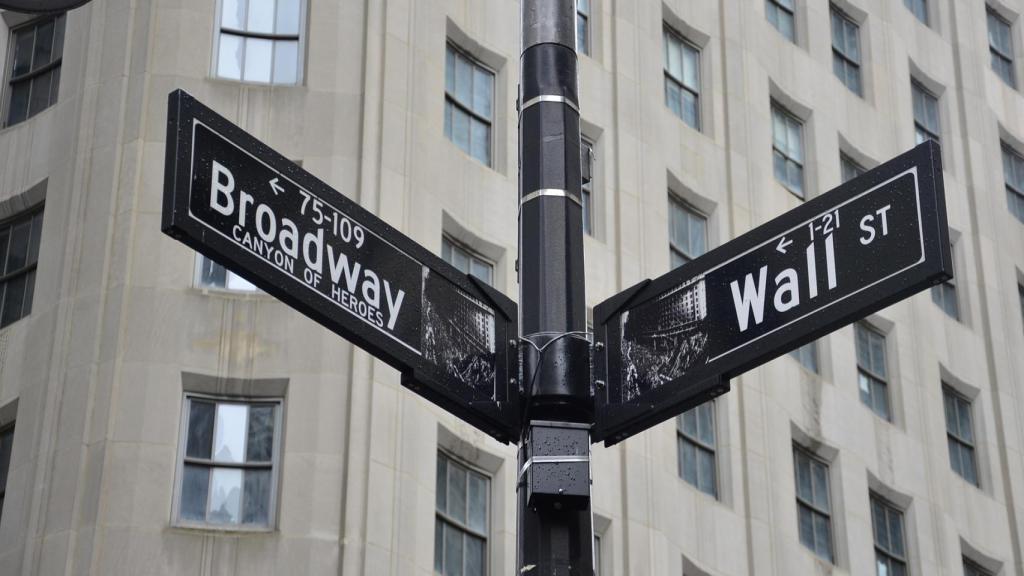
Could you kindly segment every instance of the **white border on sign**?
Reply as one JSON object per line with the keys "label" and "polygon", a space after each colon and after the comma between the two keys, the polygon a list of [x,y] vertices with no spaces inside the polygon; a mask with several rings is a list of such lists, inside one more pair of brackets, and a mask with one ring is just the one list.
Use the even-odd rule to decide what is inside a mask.
{"label": "white border on sign", "polygon": [[923,263],[926,259],[924,243],[924,230],[921,215],[920,189],[917,165],[883,182],[872,188],[822,212],[742,253],[702,273],[705,277],[712,272],[734,261],[775,242],[780,238],[789,234],[828,213],[837,210],[854,201],[876,191],[889,184],[909,174],[913,175],[920,241],[921,256],[919,260],[903,268],[854,291],[773,329],[759,336],[708,360],[706,365],[747,346],[813,314],[818,313],[855,295],[895,276],[903,273]]}

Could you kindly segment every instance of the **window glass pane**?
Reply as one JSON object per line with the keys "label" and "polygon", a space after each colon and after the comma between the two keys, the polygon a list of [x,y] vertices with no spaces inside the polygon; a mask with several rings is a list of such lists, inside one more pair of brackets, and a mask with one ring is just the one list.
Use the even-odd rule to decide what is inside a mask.
{"label": "window glass pane", "polygon": [[279,84],[295,84],[298,80],[298,41],[276,41],[274,44],[274,59],[273,82]]}
{"label": "window glass pane", "polygon": [[822,557],[831,561],[832,557],[831,548],[830,522],[828,518],[822,515],[814,514],[814,527],[816,547],[816,552]]}
{"label": "window glass pane", "polygon": [[471,261],[470,274],[490,284],[491,283],[492,267],[486,263],[474,258]]}
{"label": "window glass pane", "polygon": [[50,63],[53,45],[54,29],[55,25],[54,21],[49,21],[37,27],[34,45],[34,52],[32,68],[36,70]]}
{"label": "window glass pane", "polygon": [[456,106],[453,110],[453,138],[456,145],[464,151],[469,152],[470,148],[470,119],[468,114]]}
{"label": "window glass pane", "polygon": [[437,573],[442,573],[444,568],[443,562],[444,558],[444,524],[438,517],[435,520],[434,545],[434,571]]}
{"label": "window glass pane", "polygon": [[455,80],[456,56],[451,46],[447,46],[446,51],[446,92],[452,95],[455,93]]}
{"label": "window glass pane", "polygon": [[28,251],[31,234],[31,222],[27,221],[18,224],[13,227],[7,259],[6,271],[8,274],[21,269],[25,267],[28,259]]}
{"label": "window glass pane", "polygon": [[697,423],[696,408],[689,410],[682,415],[682,429],[685,434],[692,438],[697,438]]}
{"label": "window glass pane", "polygon": [[221,403],[217,405],[214,434],[213,459],[222,462],[244,462],[244,446],[246,433],[247,413],[247,406],[239,404]]}
{"label": "window glass pane", "polygon": [[274,432],[274,406],[264,405],[255,405],[249,407],[249,414],[246,447],[246,462],[270,462],[272,458],[272,452]]}
{"label": "window glass pane", "polygon": [[874,540],[876,545],[886,550],[890,549],[889,525],[886,521],[885,511],[882,504],[872,497],[871,503],[872,517],[874,532]]}
{"label": "window glass pane", "polygon": [[247,24],[246,29],[251,32],[266,33],[268,34],[273,32],[274,20],[274,0],[248,0],[248,4]]}
{"label": "window glass pane", "polygon": [[712,452],[698,449],[698,464],[699,480],[698,488],[708,494],[715,495],[715,458]]}
{"label": "window glass pane", "polygon": [[485,118],[490,119],[492,110],[492,87],[493,75],[482,68],[478,67],[474,67],[473,74],[473,96],[472,107],[474,112]]}
{"label": "window glass pane", "polygon": [[31,63],[33,52],[33,43],[35,31],[35,27],[30,27],[17,31],[14,43],[14,62],[12,72],[12,77],[17,77],[29,72],[31,69]]}
{"label": "window glass pane", "polygon": [[273,42],[270,40],[255,38],[245,38],[245,52],[244,79],[248,81],[259,82],[269,82],[271,78],[271,61]]}
{"label": "window glass pane", "polygon": [[52,77],[52,72],[46,72],[32,79],[32,85],[29,112],[30,117],[44,110],[49,106],[50,98],[50,84]]}
{"label": "window glass pane", "polygon": [[684,85],[695,91],[699,90],[699,58],[697,50],[686,44],[682,44],[684,64],[683,69],[683,77]]}
{"label": "window glass pane", "polygon": [[446,99],[445,104],[444,129],[445,137],[452,141],[452,117],[454,105],[451,101]]}
{"label": "window glass pane", "polygon": [[682,117],[682,99],[679,87],[670,79],[666,79],[665,83],[666,97],[666,106],[675,114],[680,117]]}
{"label": "window glass pane", "polygon": [[449,462],[448,471],[448,515],[459,522],[466,522],[467,502],[466,503],[467,480],[467,471]]}
{"label": "window glass pane", "polygon": [[830,509],[829,495],[829,491],[827,475],[827,468],[823,465],[817,462],[812,461],[811,465],[813,489],[814,493],[814,504],[820,508],[826,510]]}
{"label": "window glass pane", "polygon": [[257,291],[258,288],[243,278],[227,270],[227,276],[226,287],[228,290],[252,292]]}
{"label": "window glass pane", "polygon": [[798,526],[800,539],[801,543],[813,550],[814,550],[814,524],[812,512],[806,506],[798,505]]}
{"label": "window glass pane", "polygon": [[249,469],[244,472],[244,497],[242,523],[249,524],[267,524],[269,520],[269,515],[271,480],[271,469]]}
{"label": "window glass pane", "polygon": [[217,70],[217,74],[221,77],[238,80],[241,79],[242,72],[243,50],[243,39],[238,36],[222,33],[220,36]]}
{"label": "window glass pane", "polygon": [[29,99],[31,81],[23,81],[11,85],[11,96],[8,113],[7,125],[12,125],[24,120],[28,117]]}
{"label": "window glass pane", "polygon": [[576,20],[577,36],[577,52],[588,56],[589,52],[588,25],[587,19],[583,15],[577,14]]}
{"label": "window glass pane", "polygon": [[22,317],[26,316],[30,314],[33,300],[36,271],[31,271],[26,277],[26,283],[24,301],[22,312]]}
{"label": "window glass pane", "polygon": [[486,573],[484,561],[484,551],[485,545],[482,539],[466,535],[465,541],[465,576],[482,576]]}
{"label": "window glass pane", "polygon": [[[27,263],[32,264],[37,263],[42,231],[43,213],[41,211],[32,218],[32,228],[27,258]],[[2,260],[0,260],[0,269],[3,268]]]}
{"label": "window glass pane", "polygon": [[300,0],[277,0],[276,13],[276,33],[282,35],[299,35],[300,8]]}
{"label": "window glass pane", "polygon": [[186,456],[192,458],[210,459],[212,443],[215,406],[213,403],[194,400],[189,400],[188,431],[186,449]]}
{"label": "window glass pane", "polygon": [[455,95],[459,102],[466,106],[471,106],[472,102],[472,80],[473,66],[466,58],[461,55],[457,54],[456,60],[455,81]]}
{"label": "window glass pane", "polygon": [[957,399],[957,407],[959,426],[959,437],[967,442],[973,442],[973,428],[971,423],[970,404],[962,399]]}
{"label": "window glass pane", "polygon": [[895,510],[890,509],[888,514],[889,522],[889,532],[891,536],[891,547],[890,549],[893,554],[902,558],[905,554],[903,539],[903,529],[902,514]]}
{"label": "window glass pane", "polygon": [[694,128],[699,128],[699,115],[697,99],[690,91],[681,91],[683,110],[683,119],[685,123]]}
{"label": "window glass pane", "polygon": [[23,310],[24,296],[27,280],[26,276],[21,276],[6,283],[6,292],[3,305],[2,315],[0,315],[0,327],[6,326],[23,317]]}
{"label": "window glass pane", "polygon": [[212,468],[212,474],[207,521],[220,524],[235,524],[239,522],[239,517],[242,483],[242,469]]}
{"label": "window glass pane", "polygon": [[962,465],[964,479],[972,484],[978,485],[976,471],[976,467],[974,450],[972,448],[965,446],[961,446],[963,460]]}
{"label": "window glass pane", "polygon": [[808,457],[797,451],[796,460],[797,492],[798,496],[808,502],[813,502],[812,493],[812,485],[810,463]]}
{"label": "window glass pane", "polygon": [[54,44],[52,54],[52,58],[57,58],[62,56],[64,39],[66,16],[61,14],[56,20],[56,24],[54,36]]}
{"label": "window glass pane", "polygon": [[472,117],[471,122],[471,155],[486,165],[490,164],[490,126]]}
{"label": "window glass pane", "polygon": [[702,405],[697,408],[699,436],[699,440],[703,443],[709,446],[713,446],[715,442],[714,417],[713,403],[708,402]]}
{"label": "window glass pane", "polygon": [[664,41],[666,45],[666,49],[667,59],[666,64],[667,70],[672,77],[678,81],[683,79],[682,65],[680,51],[680,43],[670,32],[664,31]]}
{"label": "window glass pane", "polygon": [[486,480],[481,476],[474,473],[470,473],[468,479],[469,496],[468,499],[468,521],[467,523],[469,527],[480,532],[486,532],[487,526],[487,491]]}
{"label": "window glass pane", "polygon": [[222,14],[221,23],[222,27],[232,28],[234,29],[241,30],[245,29],[244,20],[246,5],[246,0],[222,0]]}
{"label": "window glass pane", "polygon": [[872,380],[873,389],[872,390],[873,402],[872,406],[875,413],[887,420],[889,419],[889,413],[887,387],[884,383],[876,380]]}
{"label": "window glass pane", "polygon": [[436,474],[436,509],[442,512],[446,512],[447,492],[447,469],[446,460],[443,455],[439,454],[437,459]]}
{"label": "window glass pane", "polygon": [[685,481],[696,486],[698,481],[697,476],[697,463],[696,448],[694,444],[684,438],[681,442],[682,475]]}
{"label": "window glass pane", "polygon": [[[5,491],[9,474],[9,468],[13,445],[14,429],[12,426],[0,433],[0,492]],[[1,512],[3,507],[0,507]]]}
{"label": "window glass pane", "polygon": [[180,516],[182,520],[205,521],[205,515],[209,485],[209,467],[185,464],[184,468],[181,489]]}
{"label": "window glass pane", "polygon": [[445,553],[444,556],[444,576],[463,576],[463,534],[452,526],[446,524],[444,528]]}

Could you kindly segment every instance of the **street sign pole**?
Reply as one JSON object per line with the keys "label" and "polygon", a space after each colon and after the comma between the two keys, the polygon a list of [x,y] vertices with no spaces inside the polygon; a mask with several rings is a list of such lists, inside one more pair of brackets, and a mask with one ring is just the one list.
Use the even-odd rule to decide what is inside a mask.
{"label": "street sign pole", "polygon": [[590,345],[587,334],[584,282],[579,111],[574,0],[522,0],[522,44],[519,107],[520,166],[519,259],[521,350],[523,355],[522,386],[525,397],[518,469],[517,573],[550,576],[593,574],[593,536],[590,503],[590,425],[594,414],[590,383]]}

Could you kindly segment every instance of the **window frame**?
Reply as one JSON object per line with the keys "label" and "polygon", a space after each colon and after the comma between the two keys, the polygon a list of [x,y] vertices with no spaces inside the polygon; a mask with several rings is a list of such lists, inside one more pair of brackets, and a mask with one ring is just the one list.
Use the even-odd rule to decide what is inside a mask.
{"label": "window frame", "polygon": [[[260,86],[284,87],[305,85],[306,51],[306,40],[308,33],[308,0],[299,0],[299,13],[298,32],[294,34],[284,34],[257,32],[232,28],[223,26],[223,18],[224,0],[216,0],[215,7],[214,36],[212,48],[211,77],[218,80]],[[270,58],[270,80],[266,82],[245,79],[245,63],[247,48],[243,49],[243,54],[240,66],[240,79],[220,75],[219,62],[221,37],[224,33],[241,38],[243,42],[247,39],[264,39],[273,42],[297,42],[296,55],[296,78],[294,83],[286,83],[274,82],[274,48],[273,43]],[[246,16],[248,16],[248,3],[252,0],[246,0]],[[276,25],[276,1],[274,16]]]}
{"label": "window frame", "polygon": [[[889,423],[893,421],[893,413],[891,397],[891,389],[888,374],[889,370],[888,335],[863,320],[855,324],[855,356],[858,379],[858,394],[862,404],[866,406],[876,415]],[[881,347],[884,357],[881,363],[887,373],[880,374],[874,370],[873,364],[875,359],[872,353],[872,338],[877,338],[881,340]],[[866,353],[871,366],[863,366],[861,362],[860,340],[859,335],[860,331],[864,331],[868,340]],[[885,414],[881,414],[876,408],[876,385],[884,389],[884,396]],[[865,402],[864,393],[859,382],[862,376],[868,380],[870,388],[868,394],[871,403]]]}
{"label": "window frame", "polygon": [[[805,166],[806,158],[806,140],[804,132],[805,122],[782,105],[773,99],[771,103],[772,149],[773,178],[788,191],[799,198],[806,200],[807,187]],[[793,190],[788,183],[780,180],[775,168],[775,157],[776,153],[783,158],[784,164],[787,168],[790,162],[799,168],[800,180],[800,190]],[[780,150],[776,144],[775,125],[775,119],[776,113],[781,117],[786,129],[786,139],[787,151]],[[789,137],[790,123],[796,124],[798,128],[799,143],[801,160],[794,159],[791,155]]]}
{"label": "window frame", "polygon": [[[928,0],[904,0],[904,5],[919,22],[929,27],[931,26],[930,18],[931,12]],[[914,4],[919,1],[921,14],[918,13],[917,4]]]}
{"label": "window frame", "polygon": [[[950,453],[950,466],[952,471],[964,481],[977,487],[981,487],[979,459],[975,429],[974,402],[966,396],[944,381],[942,385],[943,397],[943,410],[947,439],[947,443],[952,442],[958,446],[958,453],[965,449],[969,449],[973,471],[973,479],[967,478],[962,471],[954,467],[952,455]],[[960,412],[961,406],[965,409],[969,419],[970,432],[971,438],[965,438],[960,428]],[[957,418],[956,422],[957,430],[952,432],[946,405],[947,397],[954,402]],[[959,463],[963,466],[962,455]]]}
{"label": "window frame", "polygon": [[[669,227],[668,231],[670,266],[674,256],[678,255],[686,261],[678,266],[686,265],[707,252],[709,237],[708,227],[709,221],[707,215],[669,190],[669,217],[668,221]],[[704,251],[699,254],[689,255],[691,246],[683,247],[677,244],[673,233],[672,220],[674,212],[679,208],[686,216],[688,220],[696,218],[704,222]],[[687,238],[687,243],[689,243],[689,234]]]}
{"label": "window frame", "polygon": [[[765,0],[765,12],[766,20],[785,38],[794,44],[797,44],[796,13],[796,9],[795,0]],[[791,23],[790,29],[793,33],[790,37],[780,28],[778,23],[780,14],[788,17]],[[788,7],[782,4],[786,1],[793,3],[792,7]]]}
{"label": "window frame", "polygon": [[[225,266],[199,252],[196,252],[195,264],[193,276],[193,286],[196,288],[205,292],[211,291],[242,296],[249,295],[266,294],[261,289]],[[204,284],[202,281],[202,270],[204,262],[209,262],[224,269],[226,274],[224,287],[211,284]],[[232,288],[228,286],[231,276],[235,277],[252,286],[252,289],[242,288]]]}
{"label": "window frame", "polygon": [[[665,106],[686,125],[699,132],[703,132],[702,106],[703,102],[701,97],[703,80],[701,67],[702,50],[697,44],[689,40],[681,33],[663,21],[663,74],[665,85]],[[685,79],[686,74],[684,53],[689,49],[695,54],[696,68],[695,72],[696,80],[696,87],[688,86]],[[684,78],[678,78],[671,71],[669,67],[669,51],[674,47],[670,44],[670,40],[674,40],[679,44],[680,54],[679,60]],[[682,96],[683,92],[690,94],[695,100],[695,108],[694,125],[686,120]],[[680,114],[676,114],[668,104],[668,96],[669,82],[680,92]]]}
{"label": "window frame", "polygon": [[[3,84],[0,88],[0,95],[2,99],[0,103],[0,129],[15,126],[29,120],[38,114],[56,105],[59,101],[60,80],[62,72],[57,74],[57,96],[53,97],[52,93],[54,89],[51,76],[50,92],[52,101],[35,114],[31,114],[31,85],[24,119],[11,123],[9,116],[14,83],[31,82],[36,78],[57,69],[62,69],[63,56],[66,40],[66,11],[56,14],[45,14],[31,17],[27,20],[12,27],[8,30],[6,61],[3,68]],[[51,61],[46,65],[35,70],[31,69],[18,77],[14,77],[14,61],[16,53],[16,38],[19,32],[27,28],[35,29],[51,21],[54,22],[55,35],[51,42],[55,40],[59,20],[60,22],[61,39],[60,41],[61,49],[58,55],[53,54],[53,44],[51,43]],[[35,52],[35,31],[33,31],[32,51]]]}
{"label": "window frame", "polygon": [[[458,270],[458,267],[452,262],[444,258],[445,244],[447,242],[453,251],[458,250],[464,253],[469,260],[469,270],[464,272],[460,270],[463,274],[471,275],[493,287],[496,279],[495,276],[497,268],[496,263],[451,235],[443,232],[442,237],[441,259]],[[474,261],[487,266],[490,271],[491,279],[484,279],[471,273],[472,269],[472,265]]]}
{"label": "window frame", "polygon": [[[847,154],[841,151],[840,154],[840,175],[841,183],[846,183],[867,172],[867,168]],[[850,170],[856,173],[848,178],[847,175]]]}
{"label": "window frame", "polygon": [[953,274],[947,279],[931,287],[930,292],[932,300],[946,316],[958,322],[964,321],[960,292],[958,288],[956,277],[956,265],[957,243],[955,239],[951,239],[950,244],[950,250],[952,257]]}
{"label": "window frame", "polygon": [[[909,573],[908,549],[906,535],[906,516],[904,511],[872,490],[869,494],[869,499],[875,555],[876,574],[880,556],[884,559],[887,567],[891,569],[892,563],[902,564],[904,576]],[[878,522],[876,515],[876,504],[885,515],[884,521],[890,542],[884,547],[879,541],[879,535],[877,530]],[[902,556],[892,549],[892,533],[891,514],[899,518],[899,534],[900,544],[903,550]]]}
{"label": "window frame", "polygon": [[[830,20],[832,36],[831,41],[833,60],[833,73],[852,93],[862,97],[864,93],[862,67],[862,52],[860,38],[860,24],[834,3],[830,3]],[[838,19],[843,31],[844,46],[837,46],[837,38],[835,37],[836,19]],[[849,30],[852,26],[854,49],[857,53],[856,57],[848,53]],[[851,66],[856,76],[856,87],[850,85],[848,71]],[[843,63],[844,77],[839,77],[836,70],[836,59]]]}
{"label": "window frame", "polygon": [[[179,436],[176,456],[176,462],[171,525],[180,528],[224,532],[273,532],[277,530],[280,481],[284,447],[282,443],[286,400],[283,396],[245,396],[217,395],[198,392],[184,391],[181,412]],[[245,470],[254,469],[266,469],[267,465],[263,463],[259,464],[219,462],[214,460],[190,459],[187,455],[188,429],[191,402],[193,399],[214,403],[215,407],[223,403],[250,406],[254,404],[274,404],[274,432],[270,466],[270,496],[268,504],[267,524],[219,524],[202,521],[186,520],[181,517],[182,489],[185,463],[204,466],[211,470],[217,468],[225,468]],[[238,498],[242,507],[244,493],[244,475],[243,477],[243,494]],[[207,509],[209,504],[209,492],[207,498]]]}
{"label": "window frame", "polygon": [[[455,141],[453,136],[445,134],[445,138],[458,149],[472,159],[489,168],[496,169],[495,158],[495,133],[498,72],[474,56],[448,36],[446,40],[445,66],[447,66],[447,52],[450,47],[456,58],[461,56],[467,60],[474,69],[479,68],[490,75],[491,81],[491,114],[492,118],[488,119],[459,101],[458,97],[453,93],[449,93],[446,80],[444,88],[444,101],[446,105],[450,102],[452,106],[456,107],[470,117],[470,122],[474,119],[486,125],[488,129],[488,159],[486,163],[472,154],[472,124],[469,125],[469,149],[463,149]],[[445,124],[444,118],[447,113],[442,109],[442,124]],[[454,130],[454,117],[451,124]],[[444,72],[447,76],[447,68]]]}
{"label": "window frame", "polygon": [[[438,510],[436,494],[434,503],[435,535],[436,540],[436,523],[449,524],[465,536],[475,537],[483,540],[483,549],[482,566],[484,574],[488,574],[491,557],[490,545],[491,541],[490,534],[493,528],[492,486],[494,479],[492,474],[457,457],[442,447],[438,446],[435,452],[439,461],[441,457],[466,470],[467,474],[466,494],[467,516],[468,517],[468,505],[469,491],[468,474],[477,474],[485,479],[486,493],[484,497],[486,520],[486,532],[482,533],[468,525],[468,522],[461,522],[451,517],[448,513]],[[446,465],[446,504],[447,502],[447,463]],[[442,555],[446,552],[442,541]],[[463,571],[466,564],[463,560]],[[435,469],[435,484],[436,482],[436,467]],[[434,560],[435,565],[437,560],[435,555]],[[437,544],[435,540],[435,553]],[[465,559],[465,547],[463,554]]]}
{"label": "window frame", "polygon": [[[576,0],[576,50],[578,54],[582,54],[590,57],[592,52],[591,42],[592,4],[593,0]],[[581,43],[579,34],[581,23],[585,33]],[[585,1],[586,9],[582,8]]]}
{"label": "window frame", "polygon": [[[1004,186],[1008,194],[1007,199],[1009,212],[1022,223],[1024,223],[1024,155],[1019,154],[1015,149],[1004,141],[1000,144],[1003,161]],[[1013,178],[1008,178],[1008,171],[1012,172]]]}
{"label": "window frame", "polygon": [[[1013,24],[988,3],[986,3],[986,29],[992,69],[999,78],[1010,87],[1016,89],[1016,74],[1014,54],[1013,29]],[[1005,27],[1007,38],[1010,44],[1008,53],[1004,52],[1002,48],[993,44],[992,39],[992,22]],[[1005,63],[1009,74],[1009,78],[1004,77],[993,64],[996,59]]]}
{"label": "window frame", "polygon": [[13,444],[16,423],[15,419],[0,426],[0,440],[7,434],[11,434],[11,450],[8,457],[7,468],[4,472],[4,483],[0,485],[0,519],[2,519],[4,506],[6,501],[7,486],[10,482],[10,464],[13,457],[14,442]]}
{"label": "window frame", "polygon": [[[719,479],[717,442],[718,438],[717,421],[717,403],[712,399],[688,410],[676,417],[677,455],[677,471],[680,478],[685,482],[701,492],[715,499],[719,499]],[[696,481],[692,482],[686,477],[682,455],[682,448],[684,443],[693,446],[696,455],[702,452],[710,453],[712,465],[712,484],[709,491],[704,489],[701,485],[701,469],[699,456],[694,459]],[[713,444],[709,444],[700,438],[701,432],[701,419],[698,411],[705,408],[709,415],[709,424],[711,431]],[[685,430],[684,421],[685,415],[694,413],[696,435],[692,435]]]}
{"label": "window frame", "polygon": [[[818,558],[831,564],[836,565],[836,542],[835,529],[831,507],[833,502],[831,482],[831,468],[830,463],[799,444],[793,443],[794,481],[794,493],[796,497],[797,508],[798,538],[800,544]],[[798,454],[807,458],[810,466],[818,465],[824,468],[825,472],[827,498],[829,509],[823,510],[813,502],[809,502],[800,494],[798,465]],[[813,519],[817,516],[823,516],[828,523],[829,540],[828,545],[829,557],[825,558],[820,555],[817,550],[808,547],[799,534],[799,515],[801,506],[809,510],[812,515],[812,534],[816,533],[813,527]],[[809,468],[811,479],[812,501],[815,496],[814,492],[813,469]],[[815,535],[815,549],[817,544],[817,539]]]}
{"label": "window frame", "polygon": [[594,188],[596,156],[594,149],[596,144],[585,136],[581,136],[581,163],[583,163],[583,175],[589,175],[589,180],[584,179],[581,184],[581,202],[583,221],[582,228],[585,235],[596,237],[594,210]]}
{"label": "window frame", "polygon": [[[821,375],[820,351],[818,344],[820,340],[813,340],[788,352],[790,356],[795,359],[802,368],[814,374]],[[809,359],[810,362],[804,361]]]}
{"label": "window frame", "polygon": [[[41,252],[42,242],[42,235],[40,230],[39,237],[39,244],[37,248],[35,261],[29,262],[17,271],[0,274],[0,331],[28,317],[31,313],[31,307],[35,304],[34,291],[36,282],[33,278],[32,285],[32,296],[29,300],[29,311],[25,312],[25,299],[23,294],[21,315],[14,319],[9,324],[3,324],[3,314],[6,304],[7,286],[10,282],[37,272],[39,256]],[[45,200],[19,212],[0,221],[0,233],[7,231],[7,243],[4,249],[4,253],[0,255],[0,271],[5,269],[10,248],[10,239],[15,227],[28,221],[30,227],[26,257],[31,253],[34,224],[35,219],[40,216],[45,217]]]}
{"label": "window frame", "polygon": [[[912,77],[911,80],[912,94],[912,110],[915,132],[915,144],[919,138],[919,134],[923,132],[928,137],[924,141],[930,139],[941,145],[942,143],[941,136],[942,126],[940,102],[940,97],[926,87],[922,82]],[[934,127],[926,126],[928,111],[924,110],[925,118],[918,118],[916,105],[914,107],[913,102],[919,92],[922,96],[922,101],[926,108],[933,102],[935,109],[935,115],[937,126]]]}
{"label": "window frame", "polygon": [[987,569],[977,562],[966,556],[962,556],[963,572],[964,576],[994,576],[995,573]]}

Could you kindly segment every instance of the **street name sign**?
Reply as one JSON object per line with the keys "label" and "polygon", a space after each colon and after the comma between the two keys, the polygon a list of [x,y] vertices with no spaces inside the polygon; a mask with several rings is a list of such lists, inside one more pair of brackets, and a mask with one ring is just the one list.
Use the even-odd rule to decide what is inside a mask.
{"label": "street name sign", "polygon": [[517,349],[507,343],[518,338],[516,303],[486,284],[463,273],[179,89],[170,94],[162,226],[163,231],[223,265],[325,327],[360,346],[402,372],[402,384],[503,442],[519,440],[520,426]]}
{"label": "street name sign", "polygon": [[593,440],[612,444],[727,391],[729,379],[838,328],[951,277],[952,271],[939,146],[930,141],[654,280],[643,282],[595,307],[595,351],[594,366],[596,419]]}

